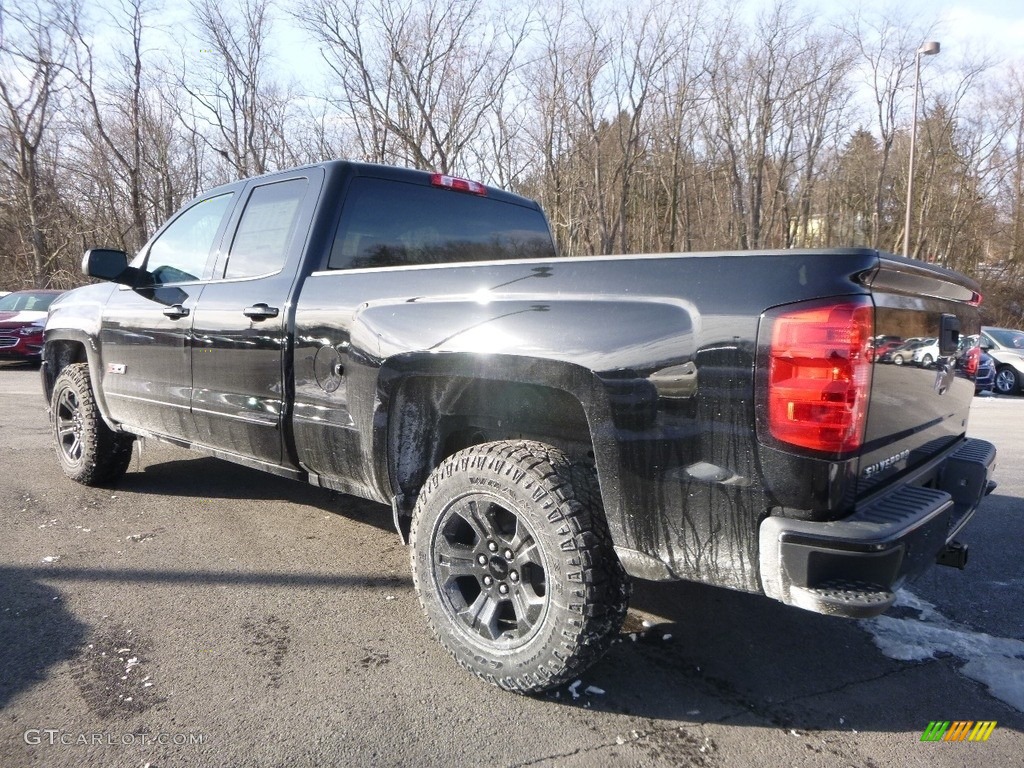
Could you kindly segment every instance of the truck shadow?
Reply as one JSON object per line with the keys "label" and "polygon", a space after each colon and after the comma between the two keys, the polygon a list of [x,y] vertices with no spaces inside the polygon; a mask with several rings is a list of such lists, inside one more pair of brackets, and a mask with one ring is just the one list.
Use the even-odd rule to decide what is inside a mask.
{"label": "truck shadow", "polygon": [[[697,584],[636,582],[630,612],[621,639],[576,689],[577,700],[563,690],[547,696],[569,705],[650,718],[695,723],[713,722],[780,729],[798,737],[804,731],[841,732],[872,731],[920,733],[933,720],[998,720],[1001,726],[1024,731],[1024,716],[989,695],[981,685],[958,674],[959,660],[949,655],[922,662],[898,662],[884,656],[858,622],[814,614],[753,595]],[[591,684],[605,692],[599,695],[582,695]],[[642,627],[640,618],[653,615],[657,620]]]}
{"label": "truck shadow", "polygon": [[[53,674],[54,668],[82,657],[87,643],[93,642],[95,628],[81,621],[65,607],[65,593],[50,583],[56,582],[73,594],[91,585],[105,583],[123,585],[126,589],[169,584],[190,588],[203,585],[248,587],[253,589],[282,586],[300,591],[313,588],[395,591],[409,587],[409,578],[393,576],[334,575],[247,571],[195,571],[164,569],[74,567],[57,566],[22,567],[0,566],[0,670],[0,710],[6,708],[20,694],[47,681]],[[29,728],[54,727],[47,723],[28,723]],[[70,678],[79,682],[80,675],[72,671]]]}
{"label": "truck shadow", "polygon": [[0,659],[0,709],[4,709],[20,693],[45,680],[51,668],[74,657],[79,651],[88,632],[88,627],[77,619],[65,606],[61,593],[56,589],[37,580],[40,570],[28,568],[4,568],[0,569],[0,645],[3,649]]}
{"label": "truck shadow", "polygon": [[383,531],[395,533],[391,509],[385,505],[286,478],[280,477],[212,457],[198,457],[147,464],[138,472],[135,459],[128,472],[116,485],[117,489],[145,495],[213,499],[245,499],[278,500],[314,508],[373,526]]}

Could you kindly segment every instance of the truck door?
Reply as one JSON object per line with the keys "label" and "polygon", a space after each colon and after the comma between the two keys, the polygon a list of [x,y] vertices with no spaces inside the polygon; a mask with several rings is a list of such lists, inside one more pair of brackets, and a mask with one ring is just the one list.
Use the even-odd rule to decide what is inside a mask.
{"label": "truck door", "polygon": [[232,207],[234,193],[227,192],[200,200],[181,212],[162,229],[141,254],[141,264],[151,277],[150,285],[133,288],[122,286],[114,291],[103,311],[100,338],[101,375],[109,409],[114,420],[140,430],[189,439],[195,431],[190,408],[192,379],[191,362],[191,331],[195,306],[213,267],[216,250]]}
{"label": "truck door", "polygon": [[291,297],[324,171],[314,168],[251,182],[244,192],[236,227],[231,227],[214,272],[216,277],[206,287],[194,314],[192,358],[193,387],[191,405],[200,444],[277,466],[282,460],[282,423],[287,402],[285,364],[290,346]]}

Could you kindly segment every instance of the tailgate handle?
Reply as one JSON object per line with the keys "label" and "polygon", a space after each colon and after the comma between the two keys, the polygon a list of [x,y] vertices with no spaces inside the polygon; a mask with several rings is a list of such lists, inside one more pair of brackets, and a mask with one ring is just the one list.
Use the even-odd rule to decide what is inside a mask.
{"label": "tailgate handle", "polygon": [[941,356],[948,356],[955,355],[958,350],[960,331],[960,322],[959,318],[951,314],[944,314],[941,316],[939,342],[939,352]]}

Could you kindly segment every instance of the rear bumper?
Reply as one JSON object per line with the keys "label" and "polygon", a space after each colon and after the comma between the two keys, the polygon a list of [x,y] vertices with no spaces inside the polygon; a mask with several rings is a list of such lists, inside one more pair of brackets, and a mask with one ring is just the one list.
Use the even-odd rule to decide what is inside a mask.
{"label": "rear bumper", "polygon": [[879,615],[893,603],[893,590],[906,578],[915,576],[930,567],[974,513],[983,498],[995,487],[991,480],[996,460],[996,448],[985,440],[965,439],[956,447],[842,521],[821,523],[770,516],[761,523],[759,538],[762,585],[766,594],[782,602],[818,612],[857,618]]}

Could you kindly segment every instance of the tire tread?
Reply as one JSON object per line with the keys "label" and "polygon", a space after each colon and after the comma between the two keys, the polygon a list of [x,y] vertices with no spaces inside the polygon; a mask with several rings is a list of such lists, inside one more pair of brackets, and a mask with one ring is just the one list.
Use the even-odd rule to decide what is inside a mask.
{"label": "tire tread", "polygon": [[[75,363],[67,366],[62,370],[55,383],[51,403],[51,421],[55,445],[63,472],[71,479],[86,486],[107,485],[121,478],[126,472],[131,460],[134,437],[111,430],[102,419],[91,384],[88,363]],[[57,430],[57,396],[67,386],[73,387],[79,399],[79,409],[88,425],[82,436],[83,446],[83,456],[79,466],[69,465],[64,459]]]}
{"label": "tire tread", "polygon": [[[470,447],[446,459],[430,476],[422,489],[414,512],[410,540],[415,544],[427,507],[438,490],[442,479],[449,477],[456,471],[481,466],[512,478],[517,471],[525,473],[520,482],[538,482],[556,502],[574,541],[582,575],[579,585],[583,593],[577,621],[568,622],[561,628],[559,649],[548,649],[545,665],[540,665],[531,673],[501,677],[485,673],[470,663],[450,640],[445,628],[426,615],[432,631],[460,666],[479,677],[506,690],[524,694],[535,694],[565,684],[594,664],[607,650],[616,636],[626,615],[630,594],[629,580],[613,549],[610,533],[605,519],[598,482],[592,467],[571,461],[563,452],[547,444],[531,441],[499,441]],[[413,579],[420,601],[424,603],[424,586],[417,571],[413,550]]]}

